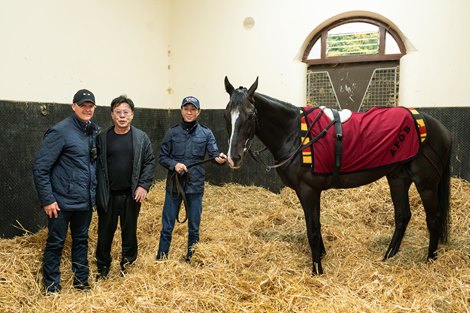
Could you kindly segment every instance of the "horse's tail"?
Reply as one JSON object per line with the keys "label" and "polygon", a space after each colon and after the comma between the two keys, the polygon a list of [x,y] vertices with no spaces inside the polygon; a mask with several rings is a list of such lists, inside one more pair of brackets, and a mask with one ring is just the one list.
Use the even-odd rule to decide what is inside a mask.
{"label": "horse's tail", "polygon": [[447,243],[448,239],[450,212],[450,195],[451,173],[450,166],[451,160],[450,156],[449,156],[445,165],[438,187],[438,194],[439,210],[441,227],[440,240],[441,243]]}

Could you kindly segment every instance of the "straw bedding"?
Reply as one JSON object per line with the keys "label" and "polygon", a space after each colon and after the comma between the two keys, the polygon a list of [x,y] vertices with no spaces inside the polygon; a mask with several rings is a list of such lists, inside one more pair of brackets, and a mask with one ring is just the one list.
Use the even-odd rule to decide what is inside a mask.
{"label": "straw bedding", "polygon": [[70,237],[67,241],[62,258],[62,293],[44,296],[42,289],[41,259],[47,231],[43,229],[37,233],[0,241],[0,312],[470,312],[470,183],[454,178],[452,184],[450,242],[441,246],[437,262],[426,263],[428,237],[422,205],[414,187],[410,194],[413,215],[399,253],[393,258],[383,263],[382,259],[393,231],[393,209],[386,180],[382,179],[372,184],[351,190],[329,190],[322,193],[322,232],[327,252],[323,260],[325,274],[317,277],[311,276],[311,256],[307,241],[303,213],[294,192],[286,187],[278,195],[258,187],[244,187],[232,184],[221,186],[206,185],[200,243],[190,265],[183,261],[187,237],[186,224],[176,226],[169,258],[166,262],[154,262],[159,237],[161,208],[163,204],[164,182],[156,182],[142,208],[139,220],[139,259],[123,278],[119,273],[120,231],[116,232],[112,253],[114,259],[109,280],[95,282],[96,268],[93,255],[96,244],[96,214],[90,230],[91,291],[83,292],[73,289],[70,259]]}

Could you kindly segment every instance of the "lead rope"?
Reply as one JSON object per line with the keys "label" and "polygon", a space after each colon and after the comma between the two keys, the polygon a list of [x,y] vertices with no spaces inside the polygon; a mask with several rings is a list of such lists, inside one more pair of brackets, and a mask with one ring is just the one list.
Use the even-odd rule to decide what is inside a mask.
{"label": "lead rope", "polygon": [[[188,218],[188,204],[186,196],[185,190],[180,181],[182,177],[186,183],[191,184],[190,175],[189,177],[189,172],[186,172],[181,175],[175,171],[170,177],[169,181],[170,187],[170,195],[173,196],[173,185],[176,185],[177,195],[179,198],[180,196],[182,201],[178,204],[176,219],[179,223],[185,223]],[[205,159],[191,164],[186,167],[188,170],[192,167],[206,163],[215,159],[216,157]],[[185,209],[185,216],[183,220],[180,220],[179,215],[181,207],[181,202],[183,202]]]}

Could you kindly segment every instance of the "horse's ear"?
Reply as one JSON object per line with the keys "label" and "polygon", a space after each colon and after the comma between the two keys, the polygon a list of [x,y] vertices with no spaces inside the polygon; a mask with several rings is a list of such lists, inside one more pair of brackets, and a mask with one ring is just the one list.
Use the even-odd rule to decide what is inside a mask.
{"label": "horse's ear", "polygon": [[248,95],[250,98],[253,97],[254,93],[256,90],[258,86],[258,76],[255,81],[249,89],[248,91]]}
{"label": "horse's ear", "polygon": [[225,85],[225,89],[227,93],[231,96],[234,90],[234,87],[233,86],[229,81],[227,77],[228,76],[225,76],[225,80],[224,81]]}

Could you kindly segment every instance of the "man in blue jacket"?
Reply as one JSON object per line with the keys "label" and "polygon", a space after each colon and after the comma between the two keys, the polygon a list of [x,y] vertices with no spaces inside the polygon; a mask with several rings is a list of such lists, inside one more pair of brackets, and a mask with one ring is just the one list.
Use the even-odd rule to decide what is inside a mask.
{"label": "man in blue jacket", "polygon": [[127,266],[135,262],[138,250],[137,233],[137,221],[142,201],[146,198],[148,192],[153,182],[155,171],[155,160],[150,140],[145,132],[131,125],[134,115],[134,102],[126,96],[122,95],[111,101],[111,117],[114,124],[97,137],[98,158],[97,175],[98,184],[97,193],[98,229],[98,241],[96,251],[96,256],[98,271],[97,279],[106,279],[109,273],[112,259],[110,254],[113,239],[119,218],[121,227],[122,248],[120,264],[122,274],[124,274]]}
{"label": "man in blue jacket", "polygon": [[74,112],[71,116],[63,120],[46,131],[42,144],[35,158],[33,166],[33,175],[41,206],[48,217],[48,235],[43,257],[43,268],[44,284],[46,293],[60,291],[60,260],[68,228],[70,226],[72,241],[72,270],[74,274],[73,285],[76,289],[85,290],[89,288],[88,278],[89,274],[88,259],[88,231],[92,216],[92,209],[95,204],[96,185],[95,162],[97,154],[95,140],[99,127],[91,121],[95,110],[95,97],[89,90],[83,89],[75,93],[71,107]]}
{"label": "man in blue jacket", "polygon": [[188,205],[187,217],[188,223],[188,247],[185,261],[189,263],[194,251],[194,246],[199,240],[199,228],[201,220],[205,175],[205,169],[203,164],[199,164],[204,158],[207,151],[209,158],[214,158],[217,163],[222,164],[226,162],[226,155],[219,152],[214,135],[209,128],[201,124],[197,120],[201,112],[199,100],[191,95],[183,99],[181,107],[182,122],[169,129],[165,135],[160,149],[159,162],[162,166],[168,169],[165,200],[162,213],[162,227],[156,260],[161,260],[167,257],[169,252],[175,220],[177,219],[180,205],[182,201],[182,195],[177,193],[176,179],[175,175],[188,174],[188,183],[183,182],[184,195]]}

